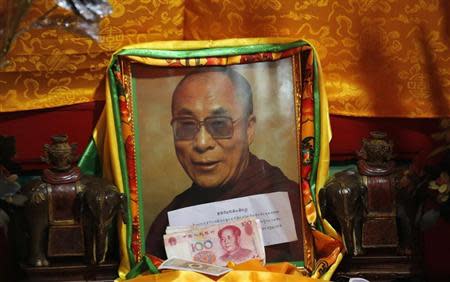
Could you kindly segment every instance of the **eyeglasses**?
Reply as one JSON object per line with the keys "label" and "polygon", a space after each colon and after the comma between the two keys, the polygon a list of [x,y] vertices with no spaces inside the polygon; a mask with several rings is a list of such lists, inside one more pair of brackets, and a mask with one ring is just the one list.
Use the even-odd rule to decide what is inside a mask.
{"label": "eyeglasses", "polygon": [[200,130],[200,126],[204,125],[209,134],[215,139],[230,139],[233,135],[233,125],[240,119],[233,120],[229,117],[208,117],[201,121],[191,118],[185,118],[181,117],[172,119],[171,124],[173,129],[175,140],[190,140],[194,139],[197,134]]}

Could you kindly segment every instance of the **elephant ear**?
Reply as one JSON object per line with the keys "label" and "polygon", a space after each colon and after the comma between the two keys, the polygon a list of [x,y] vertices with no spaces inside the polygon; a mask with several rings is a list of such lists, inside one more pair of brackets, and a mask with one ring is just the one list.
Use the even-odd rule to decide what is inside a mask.
{"label": "elephant ear", "polygon": [[327,199],[326,194],[327,190],[326,186],[319,191],[318,198],[319,205],[321,212],[322,218],[326,218],[327,216]]}
{"label": "elephant ear", "polygon": [[120,193],[120,213],[123,223],[126,224],[128,223],[128,203],[126,195],[124,193]]}

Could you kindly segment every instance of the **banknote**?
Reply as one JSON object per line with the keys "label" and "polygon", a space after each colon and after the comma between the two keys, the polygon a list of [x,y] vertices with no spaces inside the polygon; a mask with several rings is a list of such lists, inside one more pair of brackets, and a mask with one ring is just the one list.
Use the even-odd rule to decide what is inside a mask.
{"label": "banknote", "polygon": [[220,276],[232,270],[229,268],[198,262],[177,258],[170,258],[163,262],[157,269],[167,269],[180,270],[193,271],[210,275],[216,276]]}
{"label": "banknote", "polygon": [[190,226],[167,226],[165,232],[166,235],[176,233],[187,232],[191,231],[194,227],[192,225]]}
{"label": "banknote", "polygon": [[259,259],[265,262],[265,254],[260,221],[255,218],[246,218],[235,221],[232,221],[222,224],[203,227],[182,227],[180,233],[175,230],[169,231],[169,234],[164,235],[164,241],[166,253],[168,258],[175,257],[192,261],[224,266],[230,261],[237,263],[241,263],[254,258]]}

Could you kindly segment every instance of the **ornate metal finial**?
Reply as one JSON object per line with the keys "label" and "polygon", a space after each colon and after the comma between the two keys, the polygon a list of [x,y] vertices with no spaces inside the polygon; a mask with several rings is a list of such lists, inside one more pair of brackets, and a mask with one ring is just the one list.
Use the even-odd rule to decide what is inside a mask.
{"label": "ornate metal finial", "polygon": [[362,140],[362,147],[358,153],[358,157],[366,162],[368,165],[376,167],[386,167],[393,158],[393,149],[394,145],[393,141],[387,138],[387,134],[385,132],[377,131],[373,131],[369,133],[370,137]]}
{"label": "ornate metal finial", "polygon": [[50,165],[52,169],[60,171],[68,170],[71,166],[73,161],[77,159],[76,153],[77,145],[68,143],[68,138],[66,134],[62,134],[58,135],[51,136],[52,144],[44,144],[44,155],[41,159]]}

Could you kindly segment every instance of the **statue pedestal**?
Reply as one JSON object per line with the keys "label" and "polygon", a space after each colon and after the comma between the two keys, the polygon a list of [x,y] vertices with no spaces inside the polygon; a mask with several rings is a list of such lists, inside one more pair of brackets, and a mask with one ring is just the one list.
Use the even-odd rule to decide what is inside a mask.
{"label": "statue pedestal", "polygon": [[358,169],[366,186],[368,191],[366,209],[367,213],[364,218],[362,232],[362,248],[394,248],[398,247],[397,215],[396,204],[396,194],[393,175],[395,166],[394,162],[387,162],[385,166],[381,167],[371,166],[364,160],[358,160]]}
{"label": "statue pedestal", "polygon": [[396,256],[395,255],[383,254],[383,252],[374,253],[355,257],[345,257],[337,269],[333,277],[332,281],[345,281],[352,277],[362,277],[372,282],[375,281],[393,281],[396,279],[402,279],[423,278],[422,268],[420,265],[420,260],[418,257]]}
{"label": "statue pedestal", "polygon": [[118,264],[115,262],[109,262],[99,265],[92,265],[92,266],[73,261],[67,261],[67,259],[63,262],[52,262],[52,265],[47,267],[33,267],[26,265],[20,265],[25,275],[23,282],[52,281],[114,281],[114,279],[118,278]]}

